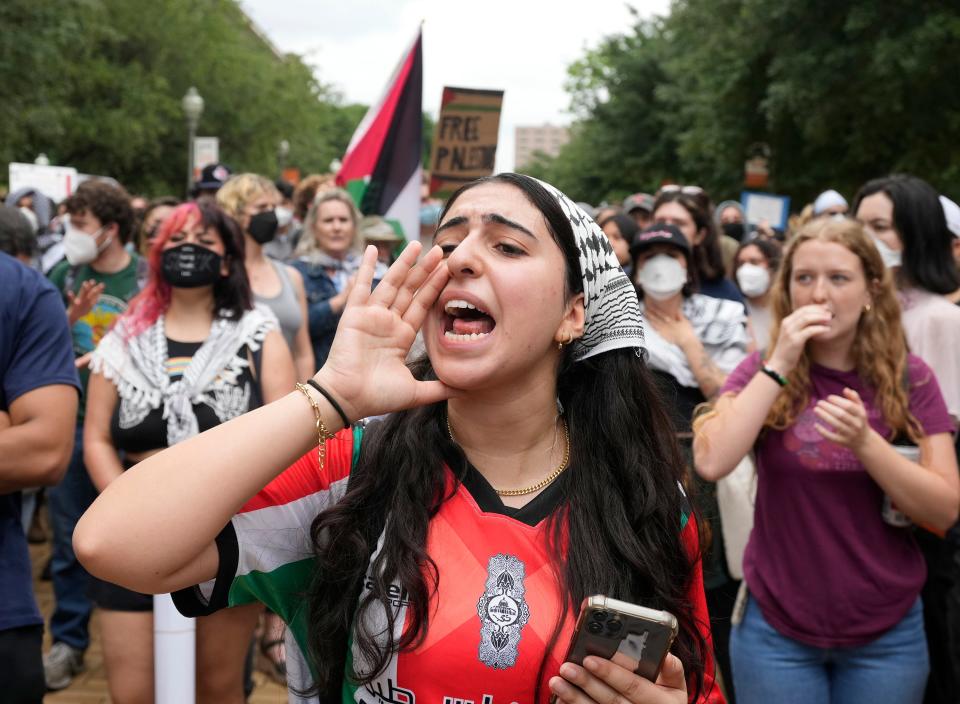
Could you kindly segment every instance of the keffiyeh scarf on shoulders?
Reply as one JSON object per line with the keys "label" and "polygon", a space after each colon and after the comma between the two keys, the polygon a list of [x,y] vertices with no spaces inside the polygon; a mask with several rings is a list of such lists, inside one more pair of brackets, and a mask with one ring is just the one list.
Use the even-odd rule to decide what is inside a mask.
{"label": "keffiyeh scarf on shoulders", "polygon": [[173,445],[197,434],[200,428],[192,405],[203,403],[213,409],[220,421],[224,422],[245,412],[249,403],[250,388],[238,386],[239,376],[249,364],[248,360],[237,355],[245,346],[252,352],[258,350],[266,334],[280,327],[273,313],[264,307],[257,306],[236,320],[221,316],[214,320],[209,335],[192,358],[179,379],[171,382],[166,367],[168,355],[164,319],[162,315],[149,328],[127,340],[123,318],[102,340],[93,354],[90,365],[92,371],[102,374],[116,385],[119,398],[119,423],[121,428],[131,428],[141,423],[150,411],[162,407],[167,426],[168,445]]}
{"label": "keffiyeh scarf on shoulders", "polygon": [[[682,310],[712,361],[724,373],[731,373],[746,356],[749,342],[746,326],[747,319],[743,304],[698,294],[694,294],[684,300]],[[699,386],[682,349],[662,337],[651,324],[647,329],[648,365],[653,369],[670,374],[681,385],[695,389]]]}

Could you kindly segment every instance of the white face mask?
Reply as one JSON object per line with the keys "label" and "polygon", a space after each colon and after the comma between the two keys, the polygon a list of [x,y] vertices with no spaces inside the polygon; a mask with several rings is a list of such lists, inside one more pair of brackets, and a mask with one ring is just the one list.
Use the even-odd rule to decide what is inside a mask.
{"label": "white face mask", "polygon": [[277,206],[275,209],[275,213],[278,223],[278,229],[282,229],[291,223],[293,218],[293,211],[290,209],[283,206]]}
{"label": "white face mask", "polygon": [[736,279],[743,294],[749,298],[753,298],[761,296],[766,293],[770,285],[770,271],[764,267],[755,264],[745,263],[736,271]]}
{"label": "white face mask", "polygon": [[675,258],[666,254],[659,254],[646,261],[636,275],[636,281],[642,287],[644,294],[656,300],[666,300],[680,292],[687,281],[687,272],[683,265]]}
{"label": "white face mask", "polygon": [[102,227],[93,234],[87,233],[75,227],[68,219],[65,223],[65,234],[63,240],[64,251],[68,263],[72,266],[87,264],[94,261],[102,251],[108,247],[112,239],[109,237],[98,246],[96,239],[106,226]]}
{"label": "white face mask", "polygon": [[883,241],[876,237],[872,237],[873,241],[879,252],[886,268],[888,269],[902,266],[902,251],[893,250]]}

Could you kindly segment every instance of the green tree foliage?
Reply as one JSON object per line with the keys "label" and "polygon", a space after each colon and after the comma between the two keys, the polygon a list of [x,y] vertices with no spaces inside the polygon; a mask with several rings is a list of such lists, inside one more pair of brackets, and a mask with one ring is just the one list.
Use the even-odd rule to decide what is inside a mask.
{"label": "green tree foliage", "polygon": [[828,186],[850,195],[867,179],[895,171],[914,172],[945,192],[960,196],[960,93],[955,79],[960,73],[960,4],[926,0],[910,3],[878,3],[867,0],[675,0],[668,17],[636,21],[631,32],[609,38],[570,68],[569,89],[576,120],[570,142],[557,158],[541,160],[532,170],[573,194],[593,202],[639,190],[653,190],[665,179],[705,186],[716,197],[736,195],[742,187],[744,162],[751,144],[764,143],[772,149],[770,189],[792,195],[796,204],[807,201]]}
{"label": "green tree foliage", "polygon": [[304,172],[326,172],[333,157],[340,157],[365,110],[364,106],[343,106],[338,95],[316,80],[311,69],[296,55],[279,56],[256,34],[234,0],[162,0],[146,3],[117,0],[79,0],[61,1],[5,0],[0,5],[0,75],[4,76],[0,102],[0,163],[31,160],[41,150],[56,164],[73,165],[82,172],[114,176],[132,191],[153,195],[184,192],[187,135],[180,99],[190,85],[196,86],[206,103],[197,134],[219,136],[221,159],[236,170],[249,170],[275,176],[277,170],[277,147],[282,138],[291,142],[287,165],[299,167]]}

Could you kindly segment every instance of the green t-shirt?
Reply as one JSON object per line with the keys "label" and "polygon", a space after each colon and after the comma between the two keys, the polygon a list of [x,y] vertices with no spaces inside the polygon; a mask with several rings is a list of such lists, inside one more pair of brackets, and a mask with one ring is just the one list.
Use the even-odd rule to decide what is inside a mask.
{"label": "green t-shirt", "polygon": [[[75,323],[71,329],[74,352],[77,358],[94,350],[99,342],[120,315],[126,310],[129,300],[138,293],[138,256],[132,253],[129,264],[118,272],[106,274],[97,271],[89,265],[80,265],[76,267],[72,276],[71,289],[75,294],[86,280],[93,280],[104,285],[104,290],[97,302],[89,312]],[[67,302],[65,287],[71,267],[65,259],[55,266],[48,277]],[[85,394],[89,373],[86,369],[80,369],[81,383]],[[78,420],[83,420],[85,403],[81,403],[78,412]]]}

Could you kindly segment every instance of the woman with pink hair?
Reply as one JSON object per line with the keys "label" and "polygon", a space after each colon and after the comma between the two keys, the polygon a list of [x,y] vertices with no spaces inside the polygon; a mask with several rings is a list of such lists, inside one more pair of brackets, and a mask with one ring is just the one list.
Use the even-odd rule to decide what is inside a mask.
{"label": "woman with pink hair", "polygon": [[[244,263],[243,236],[237,224],[210,201],[180,205],[166,218],[151,249],[149,282],[93,353],[86,414],[84,458],[92,479],[100,491],[131,467],[154,453],[282,396],[295,380],[293,362],[273,314],[254,305]],[[101,610],[102,643],[111,699],[116,703],[151,701],[154,689],[152,597],[94,578],[90,597]],[[250,605],[197,620],[197,694],[200,702],[243,702],[243,662],[261,609]]]}

